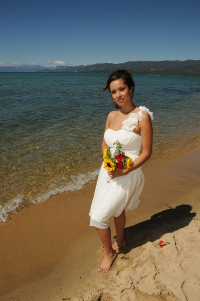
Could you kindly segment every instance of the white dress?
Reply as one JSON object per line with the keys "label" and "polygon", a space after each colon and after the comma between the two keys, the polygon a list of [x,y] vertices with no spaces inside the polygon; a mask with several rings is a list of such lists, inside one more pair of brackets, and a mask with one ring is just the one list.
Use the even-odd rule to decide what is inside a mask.
{"label": "white dress", "polygon": [[[132,210],[136,208],[140,202],[139,197],[142,191],[144,184],[144,176],[141,168],[134,170],[126,175],[115,178],[108,181],[108,174],[102,163],[99,175],[89,215],[91,218],[90,225],[99,228],[108,228],[108,221],[111,216],[117,217],[120,216],[123,210]],[[139,107],[139,112],[130,114],[128,118],[122,124],[122,129],[115,131],[111,129],[107,129],[104,135],[105,141],[113,156],[116,146],[113,144],[118,140],[122,146],[121,151],[125,152],[125,155],[132,158],[133,162],[139,155],[141,147],[141,136],[133,132],[134,128],[138,125],[138,121],[142,121],[142,112],[149,114],[153,121],[153,113],[151,112],[145,107]]]}

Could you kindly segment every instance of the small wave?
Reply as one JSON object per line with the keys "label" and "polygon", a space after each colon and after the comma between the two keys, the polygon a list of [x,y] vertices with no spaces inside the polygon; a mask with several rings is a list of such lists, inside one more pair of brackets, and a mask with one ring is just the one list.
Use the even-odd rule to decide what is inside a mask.
{"label": "small wave", "polygon": [[14,212],[21,207],[22,207],[23,201],[23,192],[17,195],[17,196],[10,200],[6,203],[2,205],[0,205],[0,222],[5,222],[7,219],[10,213]]}
{"label": "small wave", "polygon": [[41,191],[35,196],[31,196],[29,197],[28,202],[24,200],[24,193],[22,192],[12,199],[2,205],[0,205],[0,222],[6,222],[7,218],[8,218],[9,214],[13,213],[22,208],[25,203],[31,203],[29,202],[35,203],[39,203],[48,200],[50,197],[63,192],[79,190],[83,188],[83,186],[92,180],[96,180],[95,179],[99,173],[99,169],[92,172],[89,172],[85,174],[81,174],[74,176],[70,176],[69,179],[68,179],[64,177],[62,179],[56,180],[52,183],[50,185],[45,191]]}
{"label": "small wave", "polygon": [[[30,202],[35,203],[39,203],[45,201],[50,198],[50,197],[58,194],[61,193],[69,191],[79,190],[83,188],[83,186],[92,180],[94,180],[99,173],[99,168],[98,170],[84,174],[80,174],[76,176],[71,176],[70,178],[70,182],[61,184],[60,181],[56,181],[51,184],[49,189],[48,190],[48,191],[41,193],[36,197],[31,197]],[[62,182],[66,182],[64,181],[67,180],[64,176],[62,179]]]}

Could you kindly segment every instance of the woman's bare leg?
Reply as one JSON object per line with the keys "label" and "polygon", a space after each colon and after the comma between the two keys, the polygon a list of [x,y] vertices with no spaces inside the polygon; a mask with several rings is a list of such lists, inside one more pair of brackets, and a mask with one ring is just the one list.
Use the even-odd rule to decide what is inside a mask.
{"label": "woman's bare leg", "polygon": [[125,212],[123,211],[121,215],[118,217],[114,217],[115,226],[116,230],[116,241],[112,246],[113,249],[115,250],[119,248],[120,247],[125,247],[126,245],[125,239],[124,236],[124,231],[126,220]]}
{"label": "woman's bare leg", "polygon": [[96,228],[96,229],[104,247],[105,253],[105,255],[100,267],[99,272],[103,273],[108,272],[116,256],[116,254],[113,250],[112,248],[111,237],[111,232],[110,228],[104,229],[100,229]]}

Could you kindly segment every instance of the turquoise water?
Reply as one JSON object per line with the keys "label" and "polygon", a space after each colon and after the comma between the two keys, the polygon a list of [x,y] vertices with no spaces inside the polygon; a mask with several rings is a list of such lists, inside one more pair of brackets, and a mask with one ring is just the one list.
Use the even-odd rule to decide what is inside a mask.
{"label": "turquoise water", "polygon": [[[98,173],[98,169],[102,161],[101,145],[106,118],[108,113],[115,108],[108,92],[101,93],[96,87],[105,87],[108,74],[98,73],[0,73],[0,158],[1,162],[0,169],[0,221],[5,221],[9,213],[29,202],[39,202],[48,199],[51,195],[70,190],[80,189],[83,185],[96,177]],[[162,157],[183,147],[190,146],[194,147],[198,145],[200,123],[199,119],[200,109],[200,77],[142,75],[133,75],[136,85],[134,100],[135,105],[144,105],[154,112],[154,160],[162,160]]]}

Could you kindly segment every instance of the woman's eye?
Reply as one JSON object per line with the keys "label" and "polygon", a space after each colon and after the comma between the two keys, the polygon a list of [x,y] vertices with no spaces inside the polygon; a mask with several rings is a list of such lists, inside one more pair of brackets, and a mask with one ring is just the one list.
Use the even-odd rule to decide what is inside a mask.
{"label": "woman's eye", "polygon": [[119,91],[124,91],[125,88],[123,87],[119,89],[121,90]]}

